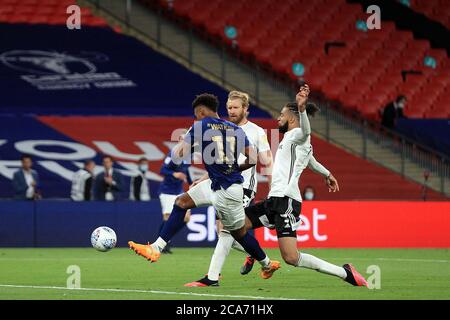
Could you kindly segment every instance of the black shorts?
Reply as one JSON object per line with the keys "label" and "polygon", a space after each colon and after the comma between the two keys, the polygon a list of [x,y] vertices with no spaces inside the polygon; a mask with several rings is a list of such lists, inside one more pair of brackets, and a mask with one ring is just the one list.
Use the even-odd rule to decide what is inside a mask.
{"label": "black shorts", "polygon": [[245,189],[244,187],[243,192],[244,190],[243,201],[244,208],[246,208],[250,206],[251,205],[253,205],[255,196],[255,192],[249,189]]}
{"label": "black shorts", "polygon": [[301,211],[301,203],[289,197],[272,197],[249,207],[245,208],[245,213],[252,223],[254,229],[264,226],[270,229],[276,229],[277,235],[278,238],[287,237],[296,237],[296,231],[293,226],[298,222]]}

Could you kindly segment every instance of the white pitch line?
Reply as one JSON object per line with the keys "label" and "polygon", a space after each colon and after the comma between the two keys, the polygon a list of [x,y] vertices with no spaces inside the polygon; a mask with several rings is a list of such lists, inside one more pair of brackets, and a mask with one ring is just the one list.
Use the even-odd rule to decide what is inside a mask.
{"label": "white pitch line", "polygon": [[42,286],[20,285],[12,285],[0,284],[0,287],[7,288],[16,288],[39,289],[64,290],[73,291],[90,291],[111,292],[134,293],[164,294],[169,295],[199,296],[204,297],[227,298],[247,299],[262,300],[305,300],[303,299],[298,299],[278,297],[249,296],[243,295],[231,295],[209,294],[205,293],[183,292],[175,292],[165,291],[149,290],[127,289],[98,288],[72,288],[53,286]]}

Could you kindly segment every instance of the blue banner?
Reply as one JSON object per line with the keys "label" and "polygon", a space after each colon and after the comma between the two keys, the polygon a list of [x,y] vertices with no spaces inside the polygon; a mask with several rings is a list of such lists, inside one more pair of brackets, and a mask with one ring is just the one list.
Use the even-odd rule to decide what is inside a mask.
{"label": "blue banner", "polygon": [[[0,247],[91,247],[90,236],[93,230],[100,226],[107,226],[116,231],[119,247],[126,247],[129,240],[144,243],[156,240],[162,219],[160,201],[154,200],[149,202],[82,202],[60,201],[38,201],[34,202],[14,201],[0,201]],[[173,246],[184,247],[206,247],[215,245],[216,238],[215,225],[215,212],[213,207],[192,210],[191,220],[172,240]]]}
{"label": "blue banner", "polygon": [[[0,112],[43,114],[121,114],[192,116],[191,102],[197,94],[206,92],[216,94],[221,102],[221,114],[226,115],[225,105],[227,92],[220,87],[190,71],[181,65],[151,49],[143,43],[134,38],[120,34],[109,28],[84,27],[80,30],[69,30],[63,26],[13,24],[0,24],[0,86],[2,94],[0,101]],[[252,116],[269,117],[268,113],[256,108],[251,108]]]}

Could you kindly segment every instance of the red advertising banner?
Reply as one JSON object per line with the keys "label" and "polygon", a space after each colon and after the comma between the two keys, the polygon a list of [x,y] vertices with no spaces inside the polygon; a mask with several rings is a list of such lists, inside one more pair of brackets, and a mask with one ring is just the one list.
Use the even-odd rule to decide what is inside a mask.
{"label": "red advertising banner", "polygon": [[[297,232],[298,247],[318,248],[322,247],[363,248],[369,247],[390,248],[450,248],[450,202],[327,202],[315,201],[309,202],[305,201],[302,206],[302,218],[303,224]],[[277,247],[277,239],[275,231],[262,228],[256,231],[257,238],[263,247]]]}

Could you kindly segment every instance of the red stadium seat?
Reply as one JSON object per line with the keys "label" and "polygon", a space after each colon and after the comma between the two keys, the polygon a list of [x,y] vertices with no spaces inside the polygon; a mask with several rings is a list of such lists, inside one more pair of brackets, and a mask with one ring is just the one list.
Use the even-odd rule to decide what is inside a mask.
{"label": "red stadium seat", "polygon": [[[399,30],[393,22],[383,20],[382,29],[363,32],[356,29],[355,24],[358,19],[366,20],[367,16],[360,4],[352,4],[342,0],[285,0],[282,7],[276,2],[268,0],[252,1],[248,0],[236,1],[214,0],[192,0],[188,1],[174,1],[174,11],[181,16],[188,17],[193,24],[202,27],[211,35],[220,36],[225,43],[231,43],[223,34],[223,29],[226,24],[234,25],[238,31],[237,41],[240,52],[246,56],[253,57],[262,64],[272,67],[274,71],[298,79],[292,73],[292,63],[301,62],[305,67],[305,78],[313,88],[320,90],[329,98],[339,100],[352,109],[358,107],[361,113],[376,119],[376,105],[385,103],[397,95],[402,93],[411,98],[411,103],[433,104],[444,99],[443,91],[449,96],[448,88],[450,68],[450,61],[444,50],[431,49],[429,41],[414,39],[412,32]],[[448,8],[439,1],[411,0],[413,9],[420,7],[436,16],[448,14]],[[328,54],[324,53],[325,44],[330,41],[343,41],[346,45],[341,48],[331,47]],[[428,54],[437,60],[437,69],[424,67],[423,60]],[[411,69],[422,71],[422,76],[409,75],[404,83],[400,72]],[[428,105],[419,111],[411,107],[410,115],[422,117],[426,108],[432,108]],[[428,92],[428,98],[419,98],[424,92]]]}
{"label": "red stadium seat", "polygon": [[14,11],[15,7],[12,5],[1,5],[0,8],[0,14],[13,14],[15,10]]}
{"label": "red stadium seat", "polygon": [[35,15],[37,16],[32,16],[28,21],[28,23],[35,24],[48,24],[49,18],[47,16]]}
{"label": "red stadium seat", "polygon": [[6,20],[6,22],[11,23],[26,23],[31,17],[31,15],[23,14],[13,14],[11,15],[7,15]]}

